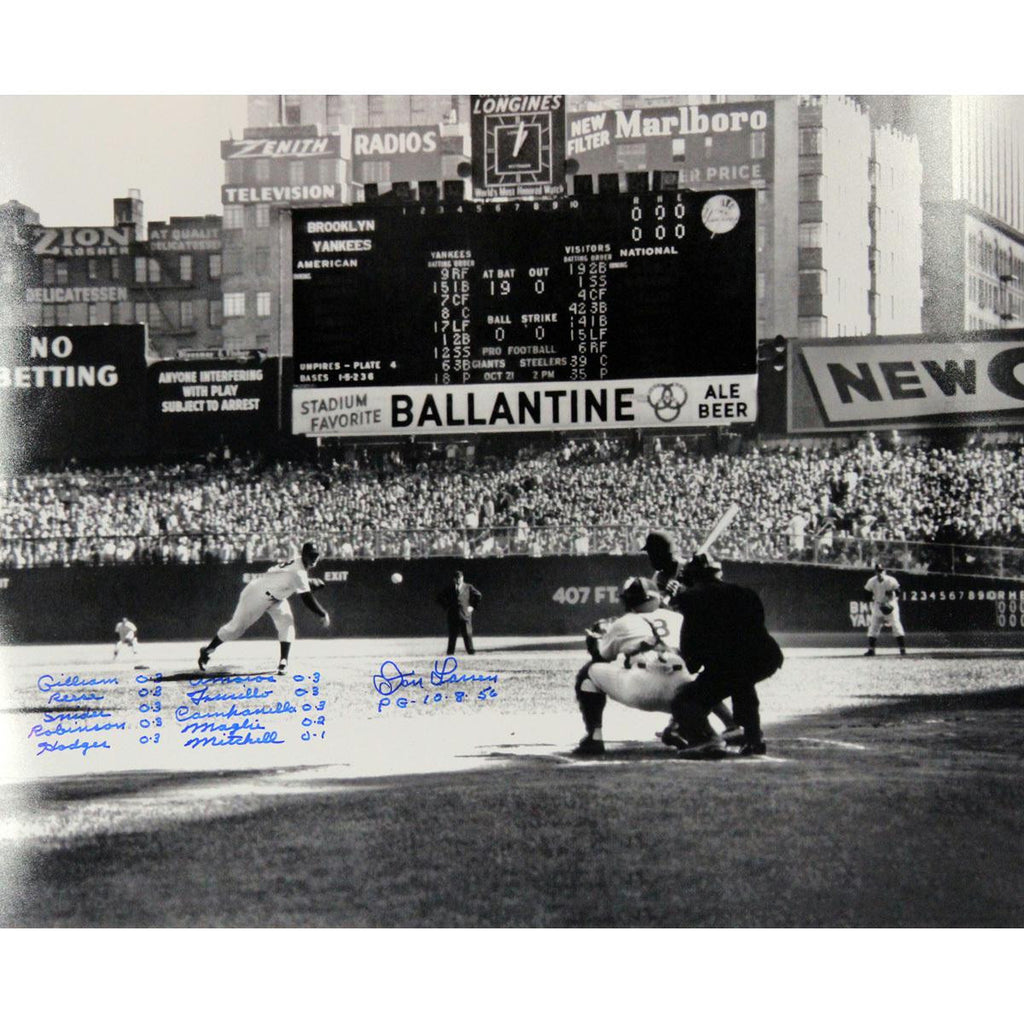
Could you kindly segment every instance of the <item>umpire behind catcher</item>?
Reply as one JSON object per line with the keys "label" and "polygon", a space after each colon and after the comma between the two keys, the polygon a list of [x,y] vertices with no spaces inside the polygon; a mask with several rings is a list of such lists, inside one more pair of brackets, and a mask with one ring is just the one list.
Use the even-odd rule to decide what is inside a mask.
{"label": "umpire behind catcher", "polygon": [[672,702],[672,714],[687,747],[679,753],[682,758],[717,758],[725,754],[725,741],[714,732],[707,719],[714,704],[730,696],[736,721],[744,729],[744,744],[740,753],[747,756],[765,754],[766,748],[762,733],[756,684],[770,677],[781,667],[784,655],[766,628],[763,603],[753,590],[721,580],[721,565],[697,554],[682,568],[681,577],[685,589],[676,596],[675,606],[683,616],[680,651],[689,671],[699,674],[694,681],[684,684]]}
{"label": "umpire behind catcher", "polygon": [[462,636],[467,653],[474,654],[472,627],[472,613],[481,600],[481,593],[470,584],[466,583],[462,571],[457,571],[454,575],[451,583],[438,594],[437,601],[446,611],[448,630],[447,655],[454,654],[458,635]]}

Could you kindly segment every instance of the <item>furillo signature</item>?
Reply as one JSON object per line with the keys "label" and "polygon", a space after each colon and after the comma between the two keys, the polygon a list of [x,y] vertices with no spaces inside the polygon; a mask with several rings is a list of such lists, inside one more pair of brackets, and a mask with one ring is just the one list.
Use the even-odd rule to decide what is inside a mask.
{"label": "furillo signature", "polygon": [[499,680],[497,674],[458,673],[458,663],[455,657],[448,656],[442,661],[435,661],[429,677],[425,678],[414,670],[404,671],[392,660],[384,661],[373,677],[373,686],[377,693],[383,696],[390,696],[402,688],[413,687],[424,689],[428,686],[440,687],[451,684],[461,684],[470,682],[495,683]]}

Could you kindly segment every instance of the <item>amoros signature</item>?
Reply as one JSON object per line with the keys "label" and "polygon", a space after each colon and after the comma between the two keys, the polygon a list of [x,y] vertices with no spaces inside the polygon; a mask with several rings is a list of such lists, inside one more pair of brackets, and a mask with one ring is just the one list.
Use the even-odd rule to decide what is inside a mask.
{"label": "amoros signature", "polygon": [[405,687],[425,688],[428,684],[436,687],[471,682],[497,683],[498,674],[482,674],[458,673],[458,663],[456,658],[449,656],[441,662],[435,661],[428,680],[414,671],[404,672],[392,659],[382,663],[379,670],[373,677],[373,686],[379,695],[388,696]]}

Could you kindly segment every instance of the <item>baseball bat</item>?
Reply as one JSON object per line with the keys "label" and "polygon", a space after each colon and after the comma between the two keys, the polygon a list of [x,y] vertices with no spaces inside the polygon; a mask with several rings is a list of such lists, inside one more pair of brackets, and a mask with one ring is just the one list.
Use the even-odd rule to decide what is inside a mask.
{"label": "baseball bat", "polygon": [[713,544],[731,524],[740,511],[740,505],[734,502],[726,509],[715,523],[695,553],[699,555],[706,554]]}

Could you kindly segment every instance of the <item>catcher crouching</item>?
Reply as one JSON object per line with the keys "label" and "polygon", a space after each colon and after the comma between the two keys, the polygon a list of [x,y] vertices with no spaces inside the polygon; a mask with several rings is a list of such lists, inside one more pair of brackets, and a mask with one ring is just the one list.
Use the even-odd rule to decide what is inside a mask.
{"label": "catcher crouching", "polygon": [[[587,651],[591,659],[577,674],[575,690],[587,733],[573,752],[580,755],[601,754],[605,748],[602,734],[603,712],[609,696],[619,703],[641,710],[669,712],[681,688],[695,677],[687,669],[676,645],[683,622],[679,612],[663,607],[656,581],[639,577],[629,577],[622,586],[619,596],[626,613],[614,620],[601,620],[585,631]],[[681,746],[682,742],[671,723],[661,736],[668,745]],[[723,720],[729,713],[722,707]]]}

